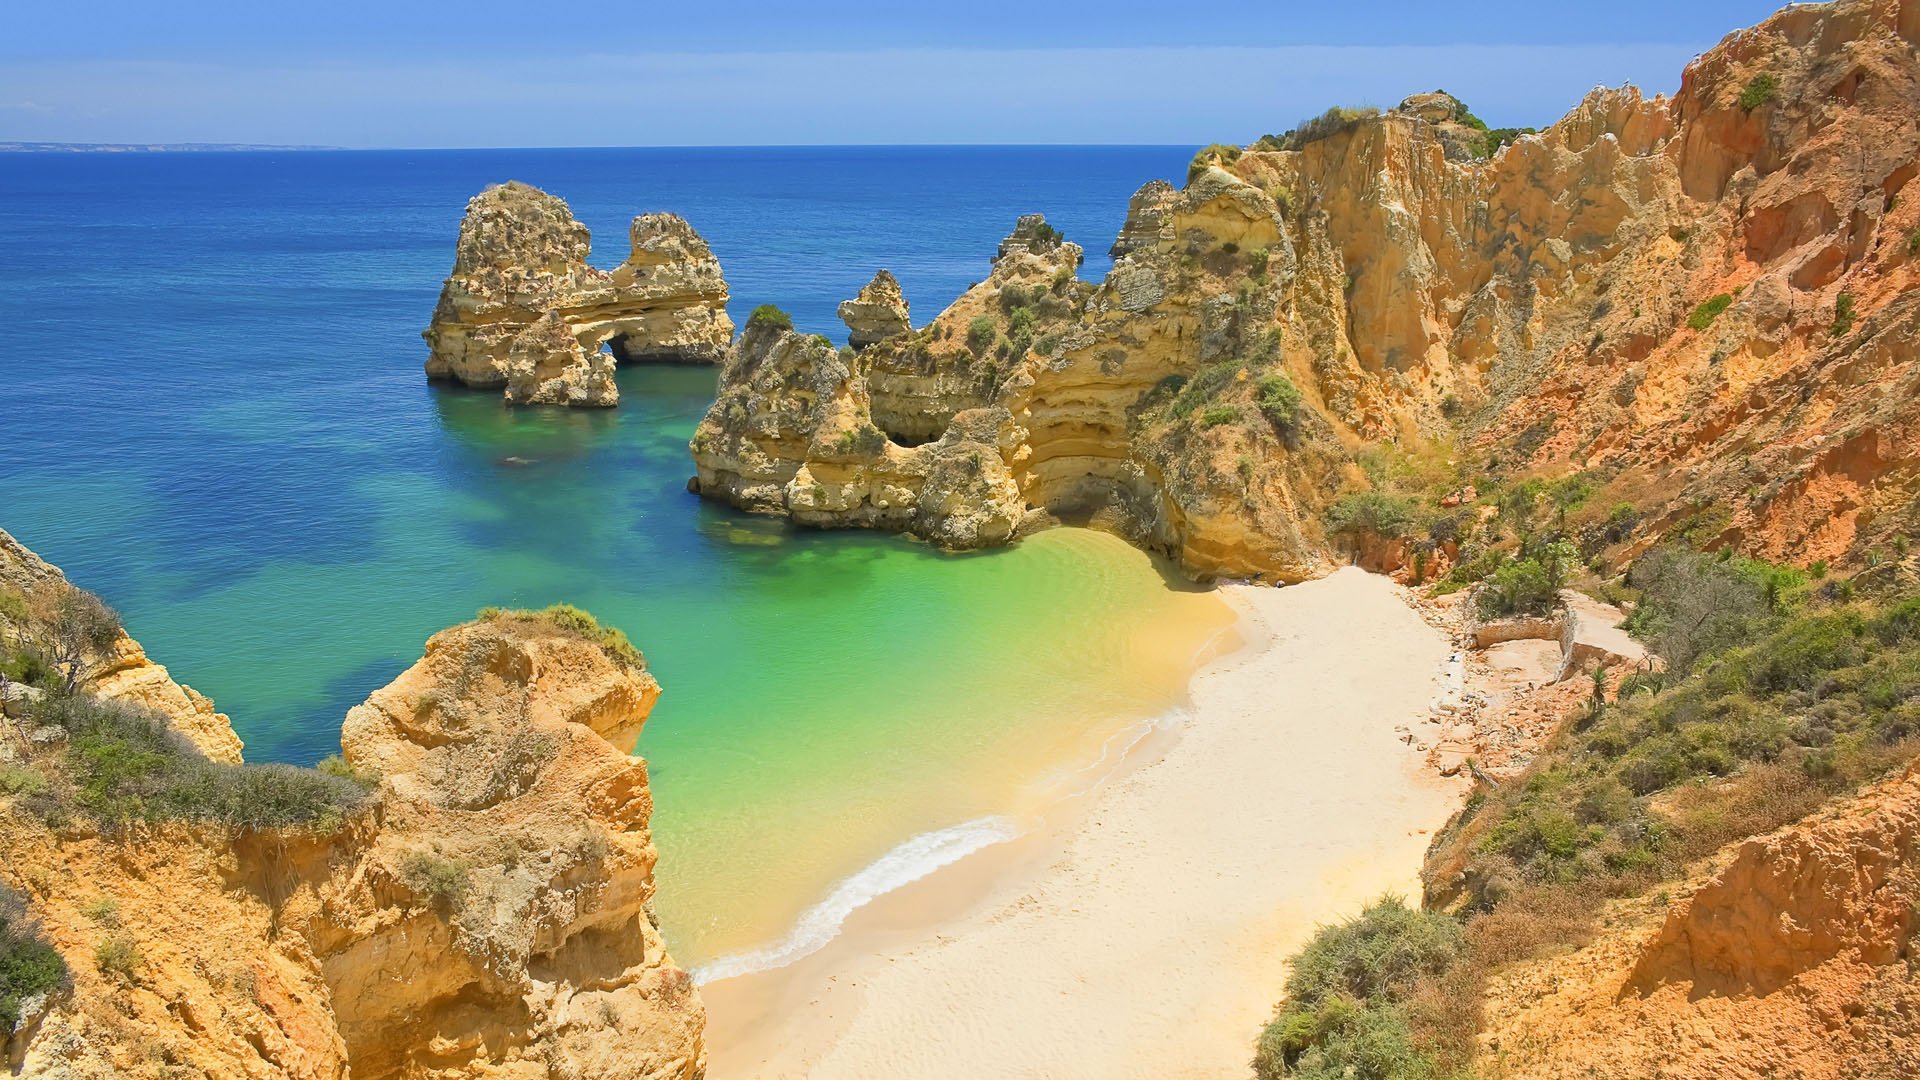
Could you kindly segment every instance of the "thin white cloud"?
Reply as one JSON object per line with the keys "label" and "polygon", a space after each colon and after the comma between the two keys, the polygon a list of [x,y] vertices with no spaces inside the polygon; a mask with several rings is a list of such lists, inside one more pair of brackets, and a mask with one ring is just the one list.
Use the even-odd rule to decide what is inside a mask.
{"label": "thin white cloud", "polygon": [[1494,124],[1539,124],[1556,118],[1593,86],[1633,82],[1653,92],[1672,89],[1694,51],[1684,45],[1342,46],[1036,49],[904,49],[856,52],[586,54],[504,58],[454,57],[281,66],[133,61],[14,65],[0,70],[0,99],[42,104],[45,110],[0,117],[0,139],[318,143],[361,146],[737,145],[802,143],[1078,142],[1082,143],[1247,141],[1336,103],[1390,106],[1408,93],[1446,87]]}

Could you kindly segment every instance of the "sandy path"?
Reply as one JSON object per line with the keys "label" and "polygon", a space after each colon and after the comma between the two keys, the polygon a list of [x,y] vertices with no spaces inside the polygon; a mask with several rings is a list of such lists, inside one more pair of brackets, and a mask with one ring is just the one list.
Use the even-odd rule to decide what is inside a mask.
{"label": "sandy path", "polygon": [[727,1025],[736,979],[713,984],[713,1075],[834,1078],[1033,1077],[1245,1077],[1252,1038],[1269,1013],[1283,976],[1283,958],[1321,921],[1344,916],[1383,891],[1417,892],[1414,877],[1429,832],[1443,823],[1456,798],[1393,731],[1425,716],[1449,647],[1388,581],[1349,568],[1327,579],[1285,589],[1231,588],[1250,647],[1199,675],[1193,687],[1195,714],[1159,761],[1125,773],[1091,798],[1083,813],[1045,842],[1045,857],[948,922],[896,937],[877,950],[788,977],[813,984],[786,991],[776,1019],[748,1034]]}

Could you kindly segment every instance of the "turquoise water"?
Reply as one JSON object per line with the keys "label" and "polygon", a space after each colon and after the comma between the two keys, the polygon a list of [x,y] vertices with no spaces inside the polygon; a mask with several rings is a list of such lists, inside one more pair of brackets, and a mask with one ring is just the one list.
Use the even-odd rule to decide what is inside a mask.
{"label": "turquoise water", "polygon": [[486,605],[580,604],[622,629],[644,650],[666,693],[638,747],[654,769],[664,925],[684,963],[771,943],[838,883],[913,836],[1003,813],[1060,768],[1095,752],[1114,731],[1173,706],[1193,656],[1226,622],[1212,598],[1170,587],[1161,567],[1108,537],[1062,530],[1005,552],[958,558],[871,533],[808,534],[704,504],[686,493],[687,440],[714,392],[711,370],[626,369],[618,411],[506,410],[495,394],[427,387],[418,332],[433,304],[465,198],[490,179],[523,178],[566,196],[603,242],[602,265],[624,257],[624,221],[647,208],[681,211],[710,238],[733,284],[736,310],[777,301],[806,329],[840,333],[831,309],[883,264],[899,273],[922,321],[985,269],[995,243],[1019,213],[1039,208],[1089,248],[1095,273],[1134,186],[1179,168],[1185,152],[1161,148],[800,151],[618,151],[86,156],[0,155],[1,369],[0,524],[120,608],[148,651],[231,714],[253,760],[311,761],[335,749],[342,713],[415,660],[426,636]]}

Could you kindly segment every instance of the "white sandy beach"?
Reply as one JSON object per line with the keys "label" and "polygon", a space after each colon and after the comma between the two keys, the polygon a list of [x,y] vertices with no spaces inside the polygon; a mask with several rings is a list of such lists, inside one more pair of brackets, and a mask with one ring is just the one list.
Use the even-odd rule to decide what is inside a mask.
{"label": "white sandy beach", "polygon": [[711,1073],[715,1078],[1143,1078],[1248,1076],[1252,1040],[1279,994],[1286,956],[1321,922],[1342,918],[1385,891],[1417,895],[1416,871],[1429,837],[1456,805],[1455,788],[1428,771],[1395,731],[1427,715],[1449,647],[1388,580],[1349,568],[1323,580],[1284,589],[1231,588],[1226,595],[1242,612],[1246,647],[1198,675],[1193,686],[1193,716],[1176,734],[1082,802],[1064,823],[993,860],[985,852],[872,905],[835,946],[792,968],[709,984]]}

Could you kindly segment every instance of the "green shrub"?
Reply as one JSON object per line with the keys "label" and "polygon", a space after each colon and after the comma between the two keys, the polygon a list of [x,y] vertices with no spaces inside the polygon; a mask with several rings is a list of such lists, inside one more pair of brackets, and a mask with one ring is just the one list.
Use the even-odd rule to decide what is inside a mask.
{"label": "green shrub", "polygon": [[968,325],[966,340],[968,348],[977,356],[984,355],[997,339],[999,333],[997,320],[993,316],[984,314],[974,318]]}
{"label": "green shrub", "polygon": [[1215,406],[1207,409],[1202,415],[1200,424],[1203,429],[1209,429],[1237,421],[1239,417],[1239,410],[1231,406]]}
{"label": "green shrub", "polygon": [[1327,511],[1326,518],[1330,534],[1355,540],[1367,536],[1389,539],[1405,535],[1415,522],[1417,516],[1414,504],[1407,498],[1376,490],[1370,490],[1341,496]]}
{"label": "green shrub", "polygon": [[1856,320],[1855,297],[1851,292],[1842,292],[1836,300],[1835,318],[1831,328],[1832,335],[1837,337],[1846,335],[1852,328]]}
{"label": "green shrub", "polygon": [[1038,337],[1033,344],[1033,351],[1042,356],[1053,356],[1058,350],[1062,341],[1062,335],[1058,333],[1051,333]]}
{"label": "green shrub", "polygon": [[1684,547],[1668,545],[1637,559],[1627,576],[1630,584],[1641,592],[1641,598],[1625,627],[1646,642],[1678,673],[1686,673],[1701,658],[1750,638],[1775,606],[1792,580],[1763,566],[1741,561],[1724,561]]}
{"label": "green shrub", "polygon": [[889,442],[885,433],[869,422],[841,432],[835,442],[835,446],[841,453],[850,454],[873,455],[881,453]]}
{"label": "green shrub", "polygon": [[1687,325],[1695,331],[1704,331],[1710,327],[1720,314],[1732,304],[1733,296],[1724,293],[1714,296],[1701,304],[1688,316]]}
{"label": "green shrub", "polygon": [[[1201,369],[1190,379],[1182,379],[1178,385],[1171,387],[1177,391],[1169,407],[1169,413],[1175,419],[1184,419],[1202,404],[1212,401],[1223,390],[1234,383],[1245,366],[1241,361],[1230,359]],[[1171,376],[1160,385],[1172,385],[1168,381],[1179,376]]]}
{"label": "green shrub", "polygon": [[1264,279],[1268,271],[1270,262],[1270,250],[1264,246],[1250,250],[1248,254],[1248,263],[1250,275],[1257,280]]}
{"label": "green shrub", "polygon": [[1508,562],[1497,569],[1483,582],[1473,598],[1482,618],[1495,618],[1526,614],[1543,615],[1554,606],[1577,558],[1577,553],[1570,543],[1559,541],[1544,548],[1537,556]]}
{"label": "green shrub", "polygon": [[1536,134],[1539,129],[1532,127],[1507,127],[1487,130],[1482,134],[1479,149],[1481,158],[1492,158],[1504,147],[1511,144],[1524,135]]}
{"label": "green shrub", "polygon": [[96,946],[95,955],[96,967],[100,973],[117,977],[129,981],[133,980],[143,960],[142,956],[135,943],[122,936],[115,936],[102,941]]}
{"label": "green shrub", "polygon": [[71,781],[76,806],[108,827],[124,822],[180,820],[216,823],[245,831],[299,826],[333,828],[366,799],[364,785],[312,770],[283,765],[230,765],[209,761],[174,732],[163,716],[134,706],[88,698],[51,695],[36,708],[36,721],[60,726],[69,736],[61,762]]}
{"label": "green shrub", "polygon": [[1335,106],[1318,116],[1303,122],[1278,139],[1279,149],[1297,150],[1307,145],[1343,132],[1363,121],[1379,116],[1379,110],[1371,107],[1352,108]]}
{"label": "green shrub", "polygon": [[1210,167],[1215,165],[1230,166],[1240,158],[1243,149],[1235,145],[1215,143],[1203,148],[1195,154],[1189,166],[1188,181],[1190,183]]}
{"label": "green shrub", "polygon": [[1423,981],[1438,978],[1459,956],[1464,942],[1459,924],[1450,917],[1409,908],[1401,899],[1389,895],[1342,924],[1321,928],[1295,958],[1285,988],[1286,1000],[1256,1045],[1255,1072],[1263,1080],[1289,1076],[1392,1078],[1428,1076],[1435,1072],[1432,1059],[1415,1047],[1408,1021],[1400,1006]]}
{"label": "green shrub", "polygon": [[1286,432],[1293,431],[1297,423],[1302,394],[1296,385],[1284,374],[1272,374],[1263,377],[1256,383],[1257,403],[1262,413],[1276,428]]}
{"label": "green shrub", "polygon": [[0,887],[0,1045],[4,1045],[4,1037],[11,1034],[19,1021],[21,1004],[26,1000],[61,986],[67,979],[67,966],[57,950],[41,936],[38,925],[28,917],[24,902],[10,890]]}
{"label": "green shrub", "polygon": [[1009,319],[1008,328],[1008,341],[1012,358],[1017,359],[1025,356],[1033,341],[1033,330],[1036,318],[1034,309],[1022,306],[1014,309]]}
{"label": "green shrub", "polygon": [[443,913],[456,913],[462,908],[471,889],[471,867],[465,860],[419,850],[403,858],[399,871],[404,884]]}
{"label": "green shrub", "polygon": [[1743,110],[1749,112],[1768,104],[1777,99],[1780,87],[1778,78],[1771,73],[1763,72],[1754,76],[1745,84],[1737,101]]}
{"label": "green shrub", "polygon": [[784,310],[773,304],[762,304],[753,309],[747,323],[748,328],[761,327],[772,327],[790,331],[793,327],[792,319]]}
{"label": "green shrub", "polygon": [[1920,226],[1917,226],[1908,232],[1906,239],[1906,249],[1909,256],[1920,256]]}
{"label": "green shrub", "polygon": [[520,609],[482,608],[476,618],[487,621],[500,620],[537,622],[558,630],[576,635],[598,645],[616,661],[631,667],[645,667],[645,658],[620,629],[602,625],[592,614],[571,604],[559,603],[538,610]]}

